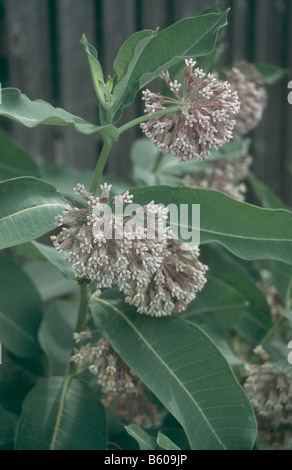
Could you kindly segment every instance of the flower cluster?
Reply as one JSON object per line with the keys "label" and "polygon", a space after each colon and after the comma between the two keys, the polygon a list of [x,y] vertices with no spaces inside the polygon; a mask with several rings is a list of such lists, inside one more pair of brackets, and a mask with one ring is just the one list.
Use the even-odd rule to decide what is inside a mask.
{"label": "flower cluster", "polygon": [[143,428],[150,428],[154,426],[158,427],[162,425],[162,422],[158,412],[158,406],[152,402],[145,389],[145,387],[142,383],[137,394],[118,393],[108,393],[101,401],[106,409],[113,407],[115,415],[120,417],[128,424],[136,425]]}
{"label": "flower cluster", "polygon": [[145,110],[150,116],[157,111],[166,110],[167,115],[151,118],[146,122],[141,124],[141,128],[147,137],[164,153],[179,157],[180,161],[185,161],[203,159],[207,157],[212,149],[217,149],[233,138],[232,132],[236,122],[233,118],[239,113],[240,105],[237,93],[227,81],[221,82],[212,74],[207,75],[198,67],[194,68],[196,62],[191,59],[185,61],[186,66],[184,72],[184,85],[182,93],[180,93],[181,84],[176,81],[172,82],[167,71],[161,75],[174,97],[170,98],[144,90]]}
{"label": "flower cluster", "polygon": [[[95,198],[85,190],[84,185],[78,185],[75,191],[87,201],[88,207],[79,209],[68,205],[64,216],[57,216],[58,225],[65,224],[70,227],[63,227],[59,235],[51,238],[58,251],[69,250],[65,258],[73,267],[80,283],[95,280],[98,288],[117,286],[126,296],[126,301],[138,308],[138,312],[158,316],[162,316],[182,311],[203,287],[206,281],[205,274],[207,268],[198,261],[199,251],[197,247],[189,248],[177,240],[172,240],[173,236],[170,228],[165,226],[169,209],[156,205],[153,201],[145,206],[139,206],[134,216],[122,214],[113,210],[117,205],[108,210],[110,187],[105,184],[101,187],[102,191],[100,198]],[[115,197],[122,203],[132,203],[132,197],[127,191],[124,195]]]}
{"label": "flower cluster", "polygon": [[182,184],[189,187],[194,187],[217,190],[226,194],[238,200],[243,201],[245,200],[246,188],[244,181],[248,175],[249,169],[252,163],[252,157],[248,155],[242,155],[233,161],[230,161],[222,159],[211,162],[207,168],[201,171],[194,172],[190,174],[186,175],[182,178]]}
{"label": "flower cluster", "polygon": [[97,288],[110,287],[115,284],[122,290],[129,286],[129,280],[134,280],[138,285],[145,282],[145,278],[149,278],[160,266],[162,262],[162,253],[170,236],[170,231],[164,223],[167,216],[167,210],[160,207],[152,202],[141,208],[139,223],[132,223],[134,216],[128,215],[119,215],[119,211],[114,211],[115,204],[121,205],[132,203],[132,197],[127,191],[124,195],[115,197],[115,203],[111,209],[108,205],[111,186],[105,185],[101,186],[102,191],[101,196],[95,198],[85,190],[83,185],[78,184],[74,191],[81,195],[86,202],[88,207],[79,209],[68,205],[63,216],[57,216],[58,225],[66,224],[69,228],[63,227],[58,237],[51,237],[56,248],[60,253],[64,250],[70,250],[66,257],[67,262],[72,265],[78,279],[97,280]]}
{"label": "flower cluster", "polygon": [[267,353],[260,348],[256,348],[255,352],[260,355],[263,362],[260,364],[245,366],[247,377],[244,387],[249,397],[259,421],[260,428],[264,435],[267,430],[270,439],[277,435],[278,445],[280,437],[283,445],[288,442],[290,446],[292,442],[292,376],[283,370],[279,370],[276,365],[271,362]]}
{"label": "flower cluster", "polygon": [[262,117],[264,109],[267,103],[267,93],[262,81],[259,73],[253,64],[243,61],[234,64],[231,70],[225,70],[224,75],[230,83],[233,90],[237,92],[241,104],[239,114],[236,119],[236,125],[234,129],[234,136],[238,139],[245,135],[256,127],[260,121]]}
{"label": "flower cluster", "polygon": [[[108,409],[114,406],[115,414],[123,419],[130,424],[135,424],[146,428],[152,426],[158,422],[157,413],[158,409],[157,405],[153,404],[147,395],[145,386],[138,377],[117,354],[106,339],[103,337],[95,343],[88,342],[80,347],[74,349],[74,353],[70,360],[79,368],[88,370],[97,377],[97,383],[100,387],[104,407]],[[74,340],[76,345],[92,338],[92,332],[88,329],[79,333],[74,333]]]}
{"label": "flower cluster", "polygon": [[[101,338],[97,343],[93,345],[89,342],[87,343],[79,349],[75,348],[74,350],[74,354],[71,359],[77,366],[82,368],[86,366],[91,373],[97,376],[97,381],[103,392],[116,392],[137,393],[137,386],[140,382],[139,379],[121,359],[116,353],[105,338]],[[84,335],[83,338],[88,337]]]}
{"label": "flower cluster", "polygon": [[168,244],[164,251],[162,265],[155,273],[147,284],[141,286],[134,282],[130,282],[131,288],[125,290],[127,295],[126,300],[129,304],[136,306],[138,312],[148,314],[152,316],[164,316],[169,315],[173,312],[180,312],[186,309],[187,305],[196,297],[197,292],[202,289],[206,281],[205,274],[208,268],[198,260],[199,252],[198,247],[185,249],[184,245],[175,240],[171,240]]}

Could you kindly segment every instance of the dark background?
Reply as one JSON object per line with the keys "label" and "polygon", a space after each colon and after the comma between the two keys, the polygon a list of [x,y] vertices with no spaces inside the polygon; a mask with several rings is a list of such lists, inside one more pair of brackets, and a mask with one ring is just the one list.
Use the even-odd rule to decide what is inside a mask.
{"label": "dark background", "polygon": [[[59,106],[92,122],[97,124],[98,109],[85,53],[80,41],[83,33],[97,49],[106,74],[112,74],[112,63],[120,45],[135,31],[146,28],[154,29],[158,26],[162,29],[176,21],[195,14],[202,8],[213,4],[212,0],[0,0],[0,81],[3,87],[8,86],[17,87],[31,99],[44,99],[55,106]],[[292,59],[292,0],[218,0],[222,10],[230,7],[228,31],[223,40],[228,47],[221,61],[222,65],[230,64],[234,61],[243,59],[258,63],[269,63],[289,70],[287,75],[281,82],[269,87],[269,102],[263,120],[252,136],[253,140],[252,153],[254,160],[253,169],[259,179],[264,182],[291,206],[292,202],[292,177],[287,168],[292,159],[292,105],[287,104],[288,83],[291,79]],[[83,136],[70,129],[45,126],[32,129],[1,119],[0,124],[27,150],[40,162],[63,163],[79,168],[94,168],[100,144],[97,136]],[[129,150],[134,139],[140,134],[138,128],[123,135],[118,144],[114,146],[108,165],[108,170],[126,178],[130,173]],[[143,112],[139,100],[125,112],[123,121],[136,117]]]}

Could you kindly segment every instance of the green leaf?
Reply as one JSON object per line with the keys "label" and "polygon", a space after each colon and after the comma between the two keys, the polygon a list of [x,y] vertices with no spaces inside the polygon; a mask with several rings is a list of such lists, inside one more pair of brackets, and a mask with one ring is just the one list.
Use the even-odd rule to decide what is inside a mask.
{"label": "green leaf", "polygon": [[125,426],[127,433],[137,441],[141,450],[155,450],[157,447],[156,439],[155,437],[151,435],[143,429],[136,425],[127,425],[129,426]]}
{"label": "green leaf", "polygon": [[26,264],[24,267],[25,272],[30,278],[34,284],[44,302],[63,296],[66,296],[70,294],[76,293],[78,289],[76,281],[66,279],[57,267],[50,262],[37,261],[33,261]]}
{"label": "green leaf", "polygon": [[53,186],[41,180],[31,177],[20,177],[9,180],[0,183],[0,249],[21,244],[39,237],[56,228],[55,217],[64,210],[67,202],[56,190]]}
{"label": "green leaf", "polygon": [[[286,298],[289,296],[289,291],[292,281],[292,266],[285,263],[277,262],[273,262],[273,277],[275,286],[278,292],[284,303],[287,303],[290,299]],[[290,292],[291,297],[292,296],[292,292]]]}
{"label": "green leaf", "polygon": [[264,83],[268,85],[272,85],[283,78],[288,75],[289,71],[287,70],[282,69],[274,65],[270,64],[255,64],[256,67],[261,76],[262,79]]}
{"label": "green leaf", "polygon": [[[222,282],[235,289],[239,292],[243,299],[244,305],[239,316],[233,326],[236,330],[245,340],[258,345],[272,326],[272,322],[270,310],[264,294],[255,284],[254,280],[241,262],[219,247],[213,247],[209,245],[202,248],[202,261],[209,266],[209,270],[207,275],[218,277]],[[212,296],[214,303],[217,299]],[[220,306],[220,299],[216,305]],[[196,302],[194,301],[194,307],[196,307]]]}
{"label": "green leaf", "polygon": [[160,431],[158,433],[157,439],[157,443],[160,449],[165,450],[181,450],[178,446],[171,441],[171,439],[170,439]]}
{"label": "green leaf", "polygon": [[[142,187],[131,190],[136,204],[144,205],[153,200],[157,203],[166,205],[173,204],[180,208],[180,204],[187,204],[190,208],[192,204],[200,204],[200,227],[197,223],[193,224],[191,220],[183,222],[179,226],[193,230],[194,234],[200,232],[201,243],[218,242],[238,257],[248,260],[273,259],[292,264],[292,213],[285,210],[262,209],[236,200],[216,191],[212,190],[185,188],[172,188],[165,186],[158,186],[154,187]],[[173,227],[177,228],[178,224],[173,221]]]}
{"label": "green leaf", "polygon": [[61,108],[55,108],[50,104],[42,100],[31,101],[25,94],[22,94],[20,90],[13,88],[6,88],[2,90],[2,104],[0,104],[0,115],[16,121],[27,127],[32,128],[41,124],[63,126],[70,126],[74,127],[76,131],[88,135],[97,132],[101,134],[103,138],[110,136],[114,140],[118,140],[118,131],[114,126],[110,125],[100,127],[90,123],[78,116],[76,116],[68,112]]}
{"label": "green leaf", "polygon": [[180,318],[152,318],[145,315],[136,314],[136,310],[123,302],[118,292],[109,290],[97,298],[91,298],[90,306],[94,322],[121,357],[179,422],[183,427],[187,435],[192,449],[252,449],[256,431],[256,425],[251,406],[245,394],[235,378],[229,365],[212,341],[195,325]]}
{"label": "green leaf", "polygon": [[261,182],[256,178],[254,174],[250,173],[247,179],[253,190],[256,196],[263,207],[273,209],[278,209],[280,208],[285,209],[287,208],[283,201],[275,194],[273,192],[268,186]]}
{"label": "green leaf", "polygon": [[29,154],[21,148],[16,145],[13,140],[11,140],[5,132],[0,129],[0,181],[16,177],[23,176],[30,176],[39,177],[39,170],[37,165]]}
{"label": "green leaf", "polygon": [[90,69],[94,88],[96,94],[99,100],[100,104],[103,108],[109,108],[111,103],[111,94],[110,96],[111,88],[111,81],[109,81],[109,88],[104,82],[104,78],[102,68],[100,63],[97,58],[97,52],[95,48],[88,42],[86,37],[84,33],[80,42],[84,46],[88,59]]}
{"label": "green leaf", "polygon": [[21,267],[4,255],[0,253],[0,343],[17,356],[26,357],[38,356],[41,352],[37,339],[37,331],[41,320],[42,312],[42,303],[37,291],[32,283]]}
{"label": "green leaf", "polygon": [[70,280],[77,280],[71,265],[69,265],[65,259],[65,253],[58,253],[56,249],[52,246],[45,245],[38,242],[32,241],[31,244],[41,256],[41,255],[59,270],[63,275],[65,277]]}
{"label": "green leaf", "polygon": [[183,58],[196,57],[208,54],[213,50],[219,30],[226,25],[228,11],[221,13],[213,13],[184,19],[168,27],[158,34],[146,36],[138,42],[139,36],[135,36],[132,40],[131,45],[136,47],[129,48],[130,52],[127,59],[129,63],[126,73],[122,68],[121,77],[114,87],[113,92],[113,117],[115,122],[120,119],[123,108],[131,104],[137,92],[155,78],[163,71],[180,62]]}
{"label": "green leaf", "polygon": [[53,377],[41,381],[33,388],[24,401],[22,414],[18,426],[15,449],[20,450],[105,450],[107,435],[104,410],[96,396],[86,384],[74,379],[70,382],[69,378]]}
{"label": "green leaf", "polygon": [[7,412],[0,404],[0,446],[2,446],[14,441],[15,437],[15,430],[17,421],[17,417],[11,413]]}
{"label": "green leaf", "polygon": [[38,333],[39,344],[45,353],[47,361],[47,375],[52,376],[65,375],[70,359],[73,343],[73,334],[76,325],[78,313],[78,309],[77,305],[70,301],[64,300],[58,300],[51,303],[45,310],[43,318]]}
{"label": "green leaf", "polygon": [[172,156],[167,154],[162,154],[158,148],[148,138],[138,138],[134,143],[131,149],[130,157],[133,163],[133,180],[138,184],[154,185],[167,184],[176,187],[182,185],[181,177],[187,174],[204,170],[215,161],[220,160],[227,160],[232,162],[242,155],[247,148],[249,143],[247,139],[240,142],[231,142],[227,143],[218,150],[213,150],[208,158],[203,161],[191,161],[182,164],[178,162],[178,158]]}

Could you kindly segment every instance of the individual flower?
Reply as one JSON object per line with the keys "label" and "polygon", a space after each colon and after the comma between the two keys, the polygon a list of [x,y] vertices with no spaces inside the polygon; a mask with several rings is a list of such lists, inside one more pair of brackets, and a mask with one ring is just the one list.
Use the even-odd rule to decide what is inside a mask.
{"label": "individual flower", "polygon": [[166,227],[165,221],[169,212],[153,202],[139,208],[139,214],[133,215],[123,215],[123,204],[131,204],[132,196],[127,192],[121,196],[116,196],[112,207],[108,206],[111,187],[106,184],[101,186],[102,191],[100,197],[95,197],[86,191],[83,185],[78,184],[74,191],[83,197],[87,204],[85,208],[67,206],[63,216],[59,215],[57,219],[57,225],[65,225],[58,236],[51,237],[55,247],[60,253],[64,250],[68,251],[65,259],[73,268],[80,283],[97,281],[97,288],[110,287],[115,283],[121,290],[129,286],[129,281],[134,280],[138,285],[154,274],[162,262],[162,253],[170,236],[170,229]]}
{"label": "individual flower", "polygon": [[238,93],[239,100],[241,104],[239,114],[236,119],[236,124],[234,130],[234,137],[239,138],[245,135],[254,129],[260,121],[267,103],[267,93],[259,73],[254,65],[245,61],[241,61],[234,64],[231,70],[225,70],[224,74],[231,85],[232,89]]}
{"label": "individual flower", "polygon": [[[144,91],[145,110],[150,116],[157,111],[169,109],[169,113],[163,116],[150,118],[147,122],[141,124],[141,128],[147,137],[164,153],[179,157],[179,161],[200,160],[206,158],[209,154],[211,149],[217,149],[233,138],[232,132],[236,122],[234,118],[239,113],[240,105],[237,93],[227,81],[221,82],[212,74],[207,75],[198,67],[194,69],[196,62],[191,59],[185,61],[186,66],[184,72],[184,85],[182,93],[180,93],[181,85],[176,80],[172,82],[167,71],[161,75],[174,97],[170,98],[160,94],[152,93],[148,90]],[[175,107],[180,109],[170,109]]]}
{"label": "individual flower", "polygon": [[285,447],[288,442],[291,447],[292,439],[292,377],[291,372],[279,369],[271,360],[267,353],[258,347],[255,351],[259,355],[262,360],[261,364],[246,365],[245,369],[247,376],[244,386],[246,392],[249,397],[255,411],[259,424],[259,429],[264,438],[270,440],[269,444],[274,444],[275,436],[277,445],[281,444]]}
{"label": "individual flower", "polygon": [[242,155],[233,161],[230,161],[222,159],[211,162],[209,166],[203,170],[195,172],[185,175],[182,179],[182,184],[185,186],[216,190],[224,193],[237,200],[244,201],[247,189],[245,183],[243,182],[246,178],[249,172],[250,167],[252,163],[252,157],[248,155]]}
{"label": "individual flower", "polygon": [[199,252],[198,247],[187,247],[178,240],[171,240],[165,248],[162,255],[163,259],[162,264],[153,275],[150,280],[141,285],[134,281],[130,282],[130,289],[125,289],[126,297],[126,302],[137,307],[137,312],[159,317],[168,315],[185,310],[188,304],[195,298],[197,293],[202,289],[206,281],[205,274],[208,268],[198,260]]}

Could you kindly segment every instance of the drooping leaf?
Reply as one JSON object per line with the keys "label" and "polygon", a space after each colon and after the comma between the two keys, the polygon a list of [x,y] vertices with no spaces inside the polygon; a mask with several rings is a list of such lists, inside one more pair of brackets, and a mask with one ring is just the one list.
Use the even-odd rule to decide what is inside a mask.
{"label": "drooping leaf", "polygon": [[17,417],[13,414],[6,411],[0,404],[0,446],[1,446],[14,442],[15,436],[15,430],[17,421]]}
{"label": "drooping leaf", "polygon": [[52,185],[41,180],[31,177],[21,177],[8,180],[0,183],[0,249],[21,244],[39,237],[56,228],[55,221],[55,217],[64,210],[67,202],[56,190]]}
{"label": "drooping leaf", "polygon": [[16,177],[23,176],[30,176],[39,177],[39,170],[37,165],[29,154],[24,150],[17,145],[5,132],[0,129],[0,181]]}
{"label": "drooping leaf", "polygon": [[44,302],[64,296],[76,293],[78,288],[75,280],[66,278],[59,269],[50,262],[46,261],[31,261],[24,266],[24,270],[33,282],[41,297]]}
{"label": "drooping leaf", "polygon": [[66,261],[65,262],[65,257],[64,253],[58,253],[56,249],[52,246],[42,244],[38,242],[32,241],[31,244],[39,253],[62,273],[64,277],[70,280],[75,280],[76,278],[73,270],[71,265]]}
{"label": "drooping leaf", "polygon": [[188,437],[192,449],[251,449],[257,431],[251,406],[245,394],[235,378],[227,362],[211,340],[195,325],[180,318],[154,318],[138,314],[135,309],[122,301],[119,293],[110,289],[98,298],[94,297],[89,301],[94,322],[122,358],[175,417],[183,427]]}
{"label": "drooping leaf", "polygon": [[[116,84],[113,90],[113,111],[114,123],[120,118],[123,109],[132,102],[137,92],[155,78],[163,71],[176,64],[184,58],[197,57],[208,54],[213,50],[219,30],[226,25],[228,11],[221,13],[212,13],[184,19],[170,26],[159,33],[141,38],[137,35],[131,41],[131,46],[137,46],[129,48],[130,53],[128,53],[127,60],[129,64],[126,73],[124,66],[120,79]],[[121,59],[117,58],[116,62],[120,63]],[[136,38],[140,39],[139,43]]]}
{"label": "drooping leaf", "polygon": [[136,188],[130,191],[134,196],[134,202],[141,205],[147,204],[152,200],[166,206],[172,204],[177,207],[180,214],[180,205],[184,204],[191,208],[193,204],[200,204],[200,224],[198,221],[192,222],[191,218],[179,222],[174,220],[171,225],[176,232],[178,225],[190,231],[194,237],[200,232],[200,243],[218,242],[237,256],[246,260],[275,259],[292,264],[292,213],[286,210],[275,210],[259,208],[236,200],[221,193],[213,190],[186,188],[172,188],[164,186]]}
{"label": "drooping leaf", "polygon": [[155,450],[157,446],[156,438],[140,427],[136,425],[127,425],[129,426],[125,426],[127,433],[137,441],[141,450]]}
{"label": "drooping leaf", "polygon": [[0,342],[3,346],[16,355],[27,358],[42,354],[37,340],[37,332],[42,316],[42,303],[39,295],[33,284],[20,266],[3,254],[0,254]]}
{"label": "drooping leaf", "polygon": [[158,445],[160,449],[165,450],[177,450],[175,451],[181,450],[175,443],[171,441],[171,439],[164,434],[160,431],[159,430],[157,437],[157,445]]}
{"label": "drooping leaf", "polygon": [[65,375],[70,359],[73,343],[73,333],[75,330],[77,319],[78,309],[77,304],[67,300],[58,300],[51,303],[45,311],[38,333],[38,337],[40,345],[45,353],[47,360],[48,375],[52,376]]}
{"label": "drooping leaf", "polygon": [[97,397],[85,383],[75,379],[71,381],[62,377],[51,377],[40,382],[32,389],[24,401],[17,432],[15,450],[104,450],[106,446],[107,434],[104,410]]}
{"label": "drooping leaf", "polygon": [[[220,247],[214,247],[207,245],[202,247],[202,259],[209,267],[208,274],[214,276],[222,282],[235,289],[241,295],[244,304],[240,310],[240,314],[233,325],[235,329],[245,340],[258,345],[272,326],[272,322],[270,310],[265,296],[247,270],[244,265],[241,264],[241,260],[235,258]],[[220,295],[218,298],[218,306],[220,306]],[[194,307],[196,307],[196,302],[194,301]],[[216,303],[216,298],[212,297]],[[222,311],[220,315],[224,315]]]}
{"label": "drooping leaf", "polygon": [[97,126],[88,122],[82,118],[74,115],[61,108],[55,108],[50,104],[42,100],[31,101],[25,94],[22,94],[20,90],[13,88],[4,88],[2,91],[2,104],[0,104],[0,115],[16,121],[30,128],[37,126],[41,124],[63,126],[69,126],[74,127],[76,131],[87,135],[98,132],[104,137],[110,136],[115,141],[118,137],[118,131],[113,125],[101,126]]}
{"label": "drooping leaf", "polygon": [[285,70],[273,64],[255,64],[256,67],[261,76],[263,82],[268,85],[272,85],[276,83],[278,81],[284,78],[290,72],[287,70]]}
{"label": "drooping leaf", "polygon": [[[292,266],[285,263],[277,262],[273,262],[273,274],[274,284],[283,302],[285,303],[289,302],[289,293],[289,289],[292,289],[291,282],[292,284]],[[292,292],[291,290],[290,295],[292,298]]]}
{"label": "drooping leaf", "polygon": [[247,179],[253,190],[257,198],[263,207],[273,209],[281,209],[279,208],[285,209],[287,208],[283,201],[266,185],[262,182],[257,179],[254,174],[250,173]]}

